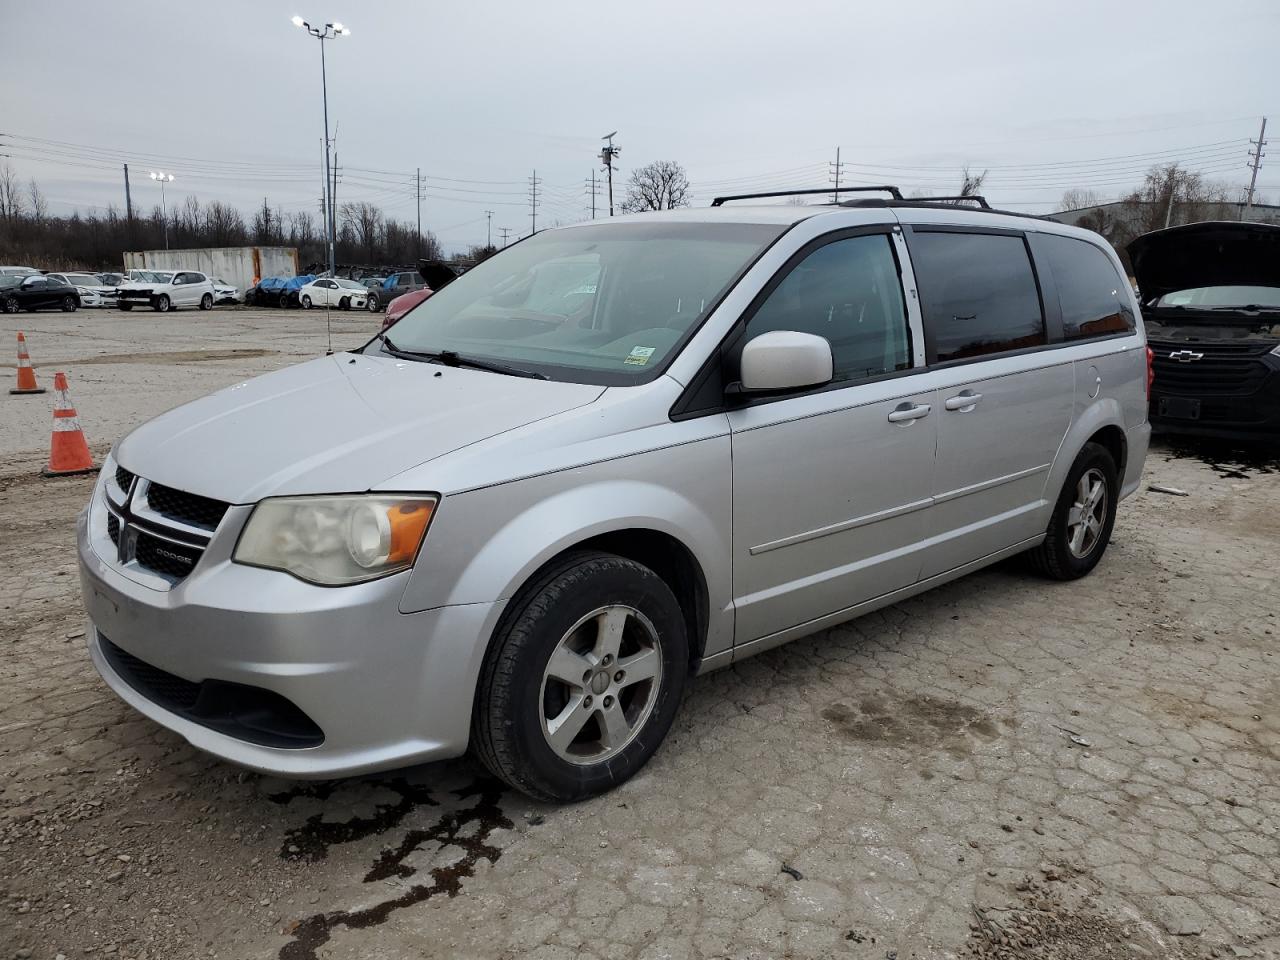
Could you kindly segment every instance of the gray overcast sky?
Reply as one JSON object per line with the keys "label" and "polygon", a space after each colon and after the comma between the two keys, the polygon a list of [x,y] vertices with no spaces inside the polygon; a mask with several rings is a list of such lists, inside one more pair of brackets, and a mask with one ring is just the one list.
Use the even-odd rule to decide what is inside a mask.
{"label": "gray overcast sky", "polygon": [[[4,1],[5,51],[0,60],[0,149],[23,177],[36,176],[56,213],[124,205],[120,161],[130,161],[135,204],[146,209],[159,199],[148,168],[174,172],[168,202],[225,200],[248,212],[265,196],[286,211],[319,207],[322,126],[318,43],[289,22],[295,12],[314,22],[340,19],[353,33],[328,45],[329,106],[342,173],[337,200],[371,200],[399,219],[414,219],[413,170],[420,166],[428,182],[422,220],[451,250],[485,240],[485,209],[516,236],[530,229],[526,179],[535,167],[545,190],[539,226],[587,216],[586,187],[603,134],[618,130],[621,172],[659,158],[685,164],[699,204],[724,191],[824,185],[838,143],[849,183],[894,182],[908,189],[955,190],[962,165],[990,169],[985,192],[997,204],[1044,213],[1070,187],[1090,187],[1110,197],[1137,183],[1152,161],[1178,159],[1238,188],[1247,184],[1246,155],[1261,116],[1271,114],[1280,143],[1280,4],[1277,0],[1002,2],[695,2],[591,3],[562,0],[442,3],[342,0],[74,3]],[[1280,151],[1273,147],[1260,178],[1266,200],[1280,200]]]}

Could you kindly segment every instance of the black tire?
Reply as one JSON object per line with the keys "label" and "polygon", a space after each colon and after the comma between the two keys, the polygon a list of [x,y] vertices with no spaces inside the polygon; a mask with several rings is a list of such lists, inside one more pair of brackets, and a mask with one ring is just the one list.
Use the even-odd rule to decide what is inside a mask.
{"label": "black tire", "polygon": [[200,300],[199,308],[206,311],[212,309],[214,305],[214,300],[211,294],[205,293]]}
{"label": "black tire", "polygon": [[351,306],[351,302],[349,297],[344,297],[340,299],[340,300],[338,305],[340,309],[346,311],[350,310]]}
{"label": "black tire", "polygon": [[313,304],[309,295],[303,295],[300,299],[300,304],[303,309],[311,309]]}
{"label": "black tire", "polygon": [[65,312],[74,312],[78,307],[78,302],[75,297],[69,295],[62,298],[60,305],[62,310]]}
{"label": "black tire", "polygon": [[131,303],[119,303],[117,305],[119,310],[127,312],[131,310],[133,306]]}
{"label": "black tire", "polygon": [[[688,671],[688,644],[685,625],[677,600],[666,583],[647,567],[616,555],[591,551],[572,553],[543,571],[514,599],[499,624],[481,670],[474,705],[471,738],[472,751],[493,774],[534,799],[555,802],[578,801],[609,790],[636,774],[656,751],[669,730],[678,709]],[[556,754],[543,736],[543,674],[551,656],[571,627],[587,614],[609,604],[624,604],[640,612],[655,628],[663,668],[651,711],[621,750],[595,763],[573,763]]]}
{"label": "black tire", "polygon": [[278,305],[281,308],[288,308],[290,305],[289,297],[287,293],[283,293],[279,296]]}
{"label": "black tire", "polygon": [[[1118,469],[1111,452],[1097,443],[1087,443],[1078,455],[1066,477],[1049,524],[1045,541],[1026,553],[1032,567],[1044,576],[1062,581],[1077,579],[1090,573],[1099,562],[1104,554],[1113,529],[1119,494]],[[1093,469],[1099,471],[1105,486],[1105,514],[1099,531],[1091,547],[1081,557],[1071,550],[1069,527],[1071,511],[1077,496],[1077,489],[1082,477]]]}
{"label": "black tire", "polygon": [[10,314],[17,314],[20,310],[20,305],[16,298],[12,297],[9,297],[4,300],[3,308],[5,313]]}
{"label": "black tire", "polygon": [[154,298],[152,302],[153,309],[159,312],[168,312],[171,306],[171,301],[168,295],[162,294]]}

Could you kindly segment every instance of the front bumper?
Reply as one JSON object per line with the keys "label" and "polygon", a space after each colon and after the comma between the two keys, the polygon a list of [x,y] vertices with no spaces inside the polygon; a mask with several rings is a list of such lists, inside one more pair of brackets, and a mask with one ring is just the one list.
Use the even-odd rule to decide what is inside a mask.
{"label": "front bumper", "polygon": [[1233,393],[1197,390],[1194,383],[1178,384],[1176,388],[1161,385],[1158,373],[1151,392],[1150,419],[1155,430],[1161,433],[1241,439],[1259,439],[1280,438],[1280,358],[1268,357],[1259,362],[1271,369],[1250,391]]}
{"label": "front bumper", "polygon": [[[470,604],[403,615],[398,607],[409,572],[351,587],[325,588],[305,584],[285,574],[231,563],[229,553],[237,531],[221,531],[190,576],[167,589],[124,574],[114,561],[102,518],[92,505],[78,518],[77,535],[83,598],[91,622],[88,645],[94,665],[110,687],[131,706],[207,752],[250,769],[290,777],[334,777],[460,755],[467,747],[474,688],[484,650],[504,604]],[[269,691],[287,699],[321,729],[323,742],[307,747],[272,747],[233,736],[171,710],[116,669],[105,653],[105,641],[146,665],[192,683],[219,681]]]}

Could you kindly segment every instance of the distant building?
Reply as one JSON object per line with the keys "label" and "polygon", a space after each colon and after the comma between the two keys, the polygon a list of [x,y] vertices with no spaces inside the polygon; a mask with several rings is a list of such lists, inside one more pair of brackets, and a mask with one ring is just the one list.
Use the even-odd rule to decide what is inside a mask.
{"label": "distant building", "polygon": [[[1115,201],[1087,207],[1047,214],[1047,218],[1064,224],[1084,226],[1091,229],[1097,229],[1096,224],[1114,223],[1128,228],[1128,232],[1134,234],[1142,232],[1141,223],[1151,222],[1150,209],[1158,204],[1150,202],[1137,202]],[[1207,219],[1244,220],[1244,204],[1237,201],[1212,205],[1214,209],[1209,216],[1204,215],[1206,204],[1200,203],[1187,204],[1175,203],[1169,219],[1170,226]],[[1247,219],[1252,222],[1280,223],[1280,205],[1254,203]]]}

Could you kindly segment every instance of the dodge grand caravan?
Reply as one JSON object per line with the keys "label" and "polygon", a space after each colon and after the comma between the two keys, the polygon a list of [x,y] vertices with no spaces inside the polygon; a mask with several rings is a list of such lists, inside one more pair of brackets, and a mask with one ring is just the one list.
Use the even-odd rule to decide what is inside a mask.
{"label": "dodge grand caravan", "polygon": [[893,197],[820,206],[726,206],[633,216],[545,231],[474,267],[365,346],[274,372],[170,411],[135,429],[114,448],[77,530],[91,658],[107,683],[132,706],[207,751],[252,769],[299,777],[338,776],[474,752],[495,774],[534,797],[567,801],[601,792],[635,774],[665,738],[688,678],[860,615],[1020,552],[1050,578],[1084,576],[1105,552],[1119,501],[1136,490],[1148,444],[1149,360],[1137,306],[1114,253],[1095,233],[1022,216]]}

